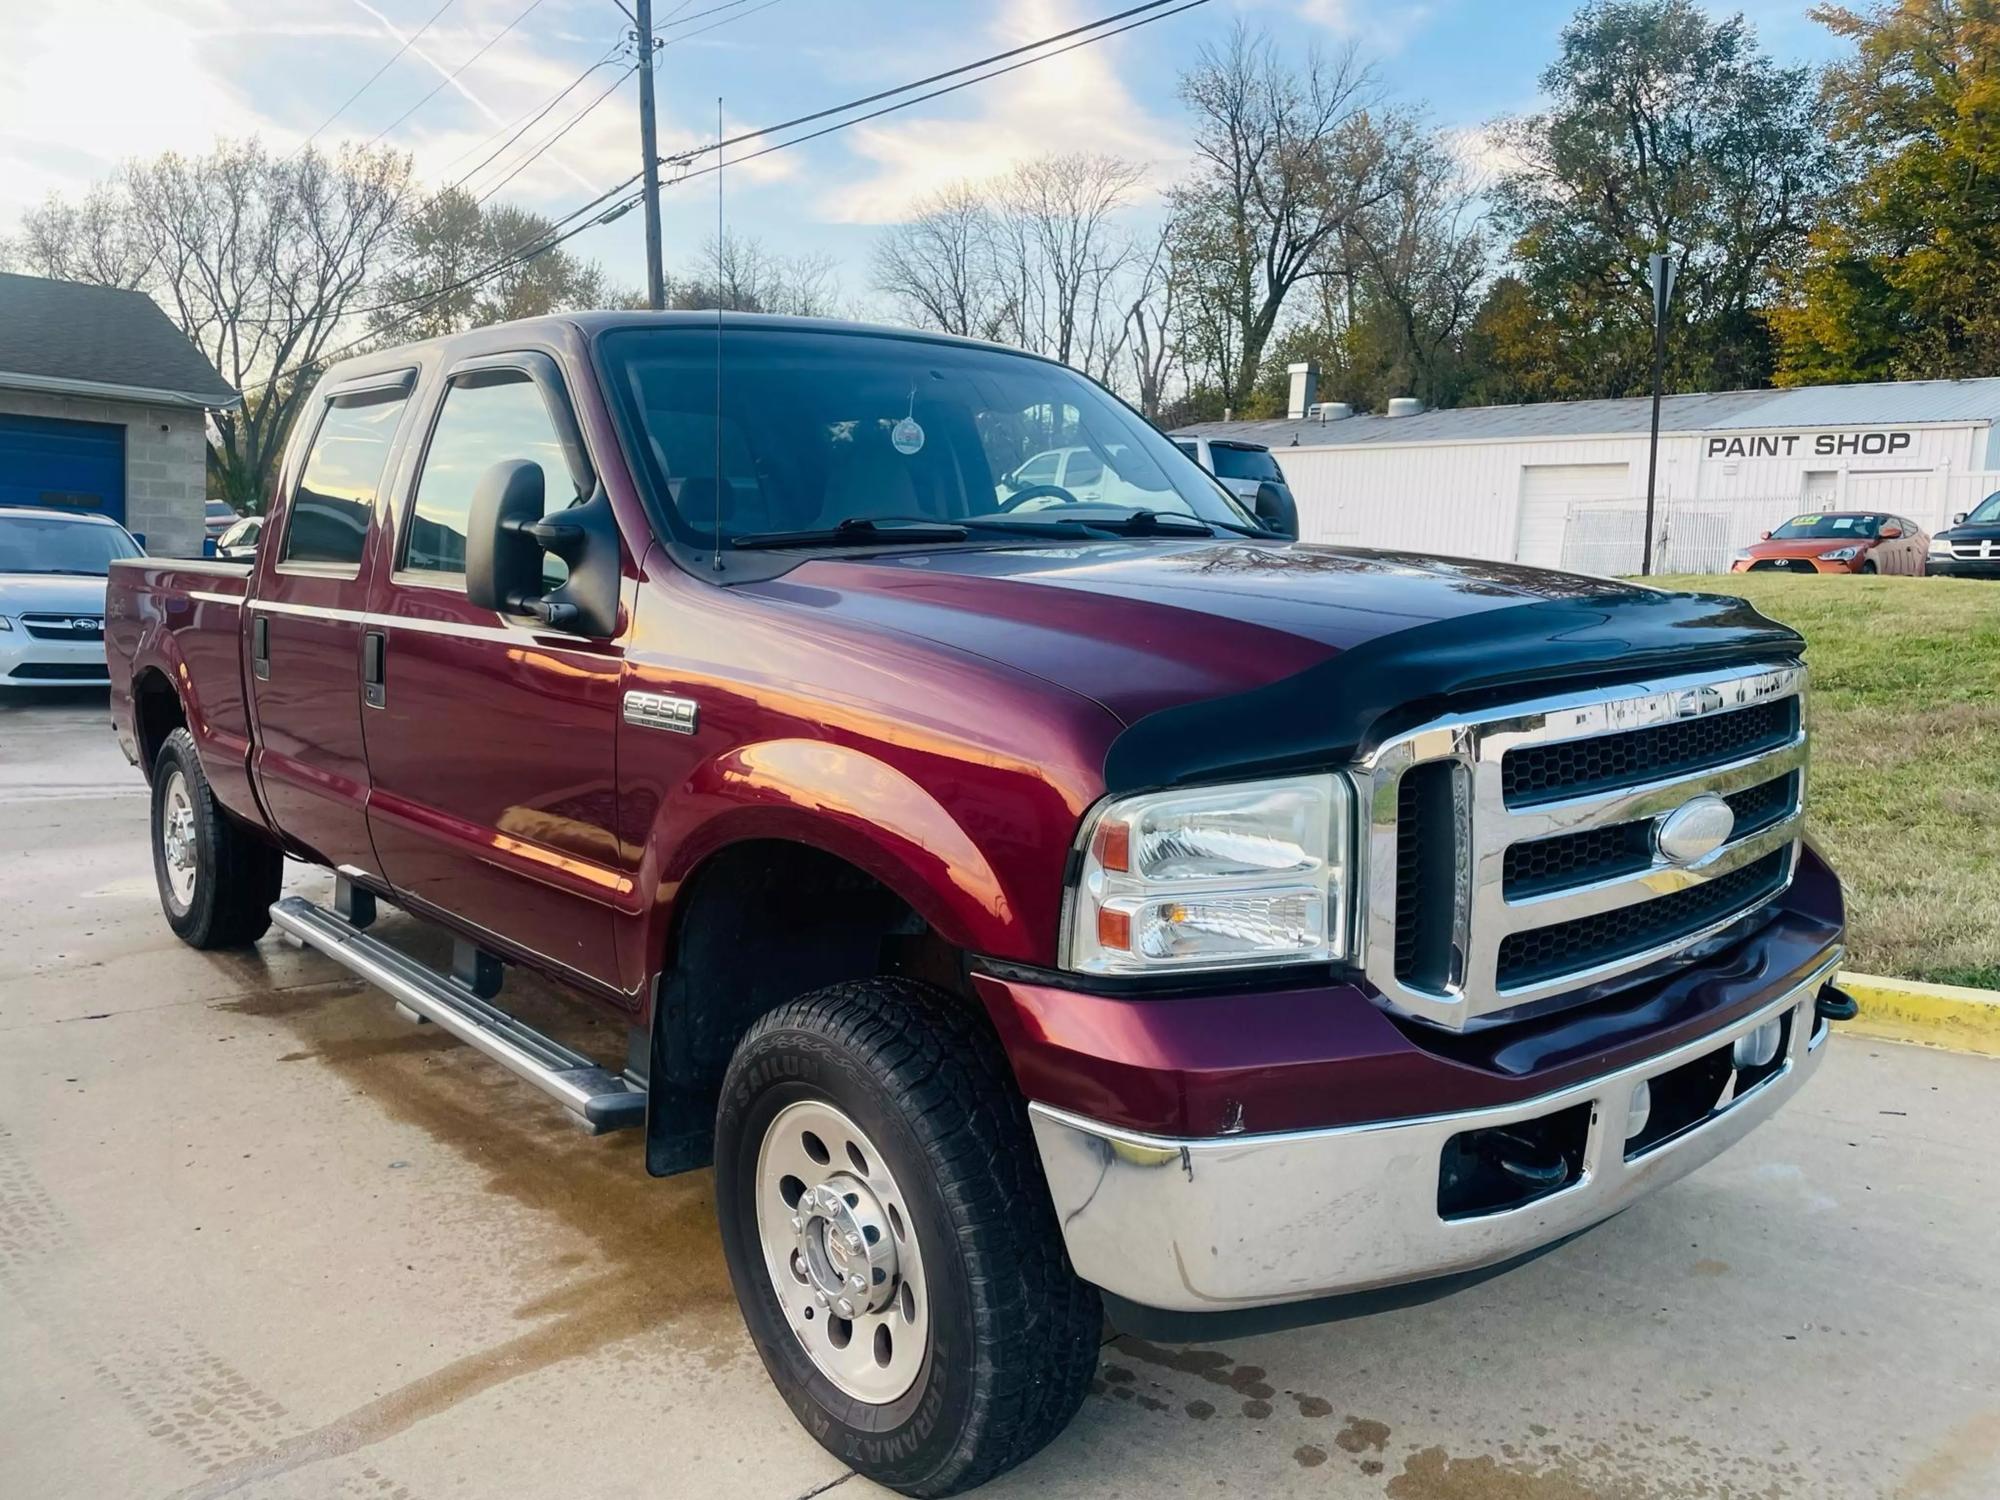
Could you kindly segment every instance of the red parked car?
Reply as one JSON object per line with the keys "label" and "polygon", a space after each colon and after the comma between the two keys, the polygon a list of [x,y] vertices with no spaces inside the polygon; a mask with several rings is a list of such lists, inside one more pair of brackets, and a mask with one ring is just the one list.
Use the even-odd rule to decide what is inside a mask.
{"label": "red parked car", "polygon": [[1930,541],[1921,528],[1907,518],[1878,512],[1812,512],[1795,516],[1751,546],[1735,553],[1732,572],[1777,571],[1811,573],[1923,575]]}
{"label": "red parked car", "polygon": [[[980,1484],[1048,1443],[1076,1412],[1096,1368],[1103,1320],[1159,1338],[1217,1337],[1276,1307],[1303,1321],[1404,1283],[1429,1296],[1550,1247],[1699,1166],[1781,1106],[1824,1060],[1844,932],[1840,885],[1803,835],[1807,748],[1801,639],[1744,603],[1494,564],[1301,546],[1274,532],[1117,398],[1061,364],[971,341],[798,319],[593,313],[506,325],[343,362],[326,373],[292,436],[254,561],[114,564],[107,643],[118,738],[152,784],[154,862],[166,921],[197,948],[253,943],[273,921],[556,1098],[586,1129],[634,1128],[655,1175],[712,1165],[722,1243],[749,1333],[794,1412],[845,1463],[912,1496]],[[626,1028],[622,1057],[585,1057],[505,1007],[512,965],[543,973]],[[1117,479],[1084,496],[1053,483],[998,484],[1037,453],[1085,448]],[[455,936],[450,970],[428,968],[369,928],[388,901]],[[280,893],[285,854],[337,873],[331,906]]]}

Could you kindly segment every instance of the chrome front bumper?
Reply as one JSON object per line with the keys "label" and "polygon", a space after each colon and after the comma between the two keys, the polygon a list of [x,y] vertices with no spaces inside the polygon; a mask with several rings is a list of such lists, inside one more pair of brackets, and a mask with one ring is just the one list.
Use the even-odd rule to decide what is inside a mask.
{"label": "chrome front bumper", "polygon": [[[1121,1131],[1038,1103],[1029,1106],[1033,1129],[1072,1263],[1083,1279],[1141,1306],[1181,1312],[1222,1312],[1366,1290],[1479,1269],[1513,1259],[1600,1222],[1714,1157],[1782,1105],[1823,1059],[1828,1027],[1815,1013],[1815,999],[1841,960],[1837,949],[1780,998],[1726,1027],[1635,1066],[1505,1107],[1293,1133],[1180,1140]],[[1447,1141],[1457,1134],[1534,1120],[1580,1104],[1591,1105],[1587,1143],[1578,1180],[1525,1206],[1448,1220],[1438,1212],[1441,1159]],[[1633,1086],[1708,1055],[1790,1010],[1792,1019],[1784,1062],[1776,1071],[1679,1135],[1628,1160],[1623,1129]]]}

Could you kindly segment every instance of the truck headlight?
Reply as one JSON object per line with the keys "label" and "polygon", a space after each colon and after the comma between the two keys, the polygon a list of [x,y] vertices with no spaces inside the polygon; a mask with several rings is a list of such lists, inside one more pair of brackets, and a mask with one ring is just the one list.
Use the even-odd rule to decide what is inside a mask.
{"label": "truck headlight", "polygon": [[1075,972],[1119,975],[1205,968],[1230,968],[1330,960],[1345,955],[1351,793],[1344,779],[1328,775],[1242,783],[1226,787],[1112,798],[1100,804],[1085,822],[1078,871],[1067,902],[1063,962]]}
{"label": "truck headlight", "polygon": [[1938,536],[1932,536],[1928,544],[1928,554],[1932,556],[1951,556],[1951,544],[1949,540]]}
{"label": "truck headlight", "polygon": [[1841,561],[1853,559],[1860,554],[1863,549],[1859,546],[1849,546],[1818,553],[1819,560]]}

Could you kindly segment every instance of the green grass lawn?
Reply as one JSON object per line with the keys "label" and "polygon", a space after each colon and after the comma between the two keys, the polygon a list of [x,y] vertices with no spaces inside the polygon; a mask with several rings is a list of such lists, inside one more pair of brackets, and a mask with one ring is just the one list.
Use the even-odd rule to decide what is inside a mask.
{"label": "green grass lawn", "polygon": [[1737,594],[1806,637],[1814,750],[1808,784],[1809,828],[1844,878],[1850,922],[1850,963],[1863,972],[2000,989],[2000,584],[1972,580],[1729,575],[1655,579],[1666,586]]}

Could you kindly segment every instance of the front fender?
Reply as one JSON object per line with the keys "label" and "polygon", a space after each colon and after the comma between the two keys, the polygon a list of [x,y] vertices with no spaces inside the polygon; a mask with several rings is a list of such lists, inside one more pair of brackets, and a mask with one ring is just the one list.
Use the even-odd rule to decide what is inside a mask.
{"label": "front fender", "polygon": [[[861,748],[820,740],[789,738],[739,746],[697,767],[683,789],[662,801],[649,836],[649,849],[639,889],[657,891],[647,926],[647,953],[666,954],[679,891],[706,860],[725,848],[753,840],[779,840],[805,845],[845,860],[896,894],[946,941],[973,953],[1038,962],[1051,948],[1073,815],[1067,808],[1035,806],[1040,799],[1023,797],[1016,828],[1005,828],[1002,801],[972,792],[960,805],[985,823],[988,842],[1003,843],[1014,857],[999,861],[933,793],[904,771]],[[1060,817],[1063,828],[1052,842],[1042,820]]]}

